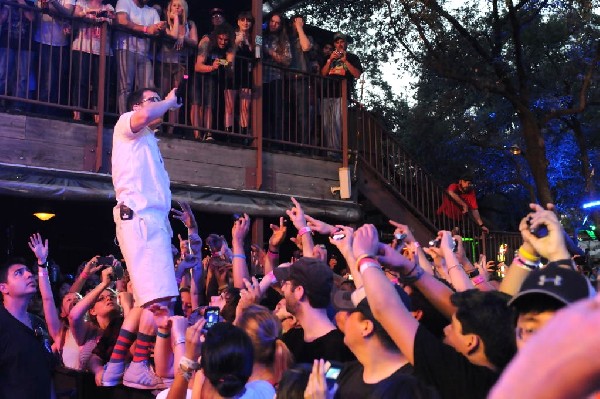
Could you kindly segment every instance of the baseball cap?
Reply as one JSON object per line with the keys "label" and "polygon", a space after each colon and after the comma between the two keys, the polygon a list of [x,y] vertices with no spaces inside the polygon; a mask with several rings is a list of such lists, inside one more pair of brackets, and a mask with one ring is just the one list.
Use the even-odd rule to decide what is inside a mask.
{"label": "baseball cap", "polygon": [[593,297],[595,292],[585,277],[579,273],[571,269],[560,267],[554,264],[549,264],[547,267],[533,271],[529,275],[523,282],[519,292],[509,300],[509,305],[517,307],[534,294],[540,295],[540,294],[549,296],[567,305],[581,299]]}
{"label": "baseball cap", "polygon": [[461,174],[459,178],[459,180],[468,181],[472,182],[473,180],[473,174],[469,172],[464,172],[466,173]]}
{"label": "baseball cap", "polygon": [[310,304],[315,308],[324,308],[329,305],[331,292],[333,285],[333,273],[327,264],[316,258],[302,257],[288,267],[277,267],[273,271],[277,281],[285,281],[292,280],[298,285],[303,287],[304,291],[309,299]]}
{"label": "baseball cap", "polygon": [[209,12],[210,16],[213,16],[215,14],[219,14],[223,15],[224,14],[224,10],[216,7],[217,8],[212,8]]}
{"label": "baseball cap", "polygon": [[343,40],[347,41],[347,36],[341,32],[336,32],[333,37],[333,41],[335,41],[339,39],[343,39]]}
{"label": "baseball cap", "polygon": [[[339,311],[346,311],[351,312],[358,311],[362,313],[364,317],[375,323],[379,324],[375,318],[371,310],[366,297],[363,298],[355,307],[351,299],[351,292],[339,290],[334,294],[332,299],[334,308]],[[394,285],[395,290],[400,297],[405,307],[409,310],[411,310],[411,299],[401,286],[397,285]]]}

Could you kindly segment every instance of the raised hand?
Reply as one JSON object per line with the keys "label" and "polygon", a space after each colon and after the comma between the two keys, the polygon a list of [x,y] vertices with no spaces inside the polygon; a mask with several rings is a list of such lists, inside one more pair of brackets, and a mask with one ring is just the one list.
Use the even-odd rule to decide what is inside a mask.
{"label": "raised hand", "polygon": [[324,222],[314,218],[308,215],[304,215],[307,222],[307,224],[311,229],[312,230],[324,235],[331,235],[336,229],[335,227]]}
{"label": "raised hand", "polygon": [[[250,224],[250,219],[248,215],[244,213],[244,215],[234,222],[232,229],[232,241],[237,242],[243,242],[249,231],[251,223]],[[225,242],[226,244],[226,240],[222,240]]]}
{"label": "raised hand", "polygon": [[29,247],[37,258],[39,264],[42,264],[46,262],[49,253],[48,240],[43,240],[40,233],[35,233],[30,236],[28,244]]}
{"label": "raised hand", "polygon": [[378,234],[377,230],[374,225],[370,224],[365,224],[358,229],[355,233],[352,247],[353,247],[353,253],[355,258],[358,258],[362,255],[366,255],[373,256],[377,255],[379,248],[379,241]]}
{"label": "raised hand", "polygon": [[293,202],[294,206],[290,209],[285,211],[286,213],[298,231],[299,230],[307,226],[307,222],[302,207],[294,197],[291,197],[291,201]]}
{"label": "raised hand", "polygon": [[287,230],[287,226],[285,225],[285,221],[283,217],[280,217],[279,226],[270,223],[270,227],[272,231],[272,234],[269,240],[269,247],[274,249],[279,247],[283,242],[286,236]]}

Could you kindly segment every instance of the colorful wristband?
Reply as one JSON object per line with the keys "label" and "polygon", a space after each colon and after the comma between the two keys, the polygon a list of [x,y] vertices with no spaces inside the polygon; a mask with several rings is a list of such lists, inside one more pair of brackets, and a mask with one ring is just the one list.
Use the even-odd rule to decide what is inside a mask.
{"label": "colorful wristband", "polygon": [[238,258],[246,260],[246,256],[243,254],[234,254],[233,253],[232,258]]}
{"label": "colorful wristband", "polygon": [[170,332],[164,333],[159,332],[161,331],[157,331],[157,337],[164,338],[169,338],[171,336]]}
{"label": "colorful wristband", "polygon": [[481,275],[477,275],[479,276],[476,276],[472,279],[471,280],[475,286],[476,286],[484,282],[485,282],[485,278]]}
{"label": "colorful wristband", "polygon": [[532,254],[520,247],[518,251],[520,257],[527,261],[534,262],[535,262],[539,261],[539,257],[537,257],[533,254]]}
{"label": "colorful wristband", "polygon": [[312,231],[310,227],[306,226],[302,228],[298,231],[298,235],[301,236],[305,235],[303,234],[310,233]]}

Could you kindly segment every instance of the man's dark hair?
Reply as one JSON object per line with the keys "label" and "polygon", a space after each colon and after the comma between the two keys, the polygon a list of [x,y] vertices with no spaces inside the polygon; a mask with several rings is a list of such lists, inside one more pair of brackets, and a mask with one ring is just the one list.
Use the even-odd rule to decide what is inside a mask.
{"label": "man's dark hair", "polygon": [[507,303],[511,296],[497,291],[484,292],[474,289],[452,294],[451,299],[452,304],[457,307],[456,317],[462,326],[462,333],[467,334],[471,333],[479,336],[485,345],[485,354],[489,361],[501,371],[508,364],[516,352],[516,341],[513,322],[513,312]]}
{"label": "man's dark hair", "polygon": [[189,287],[181,287],[179,290],[180,294],[184,292],[190,293],[191,292]]}
{"label": "man's dark hair", "polygon": [[6,283],[8,279],[8,271],[11,266],[19,264],[26,265],[27,265],[27,263],[25,259],[20,257],[13,257],[6,260],[1,264],[0,265],[0,283]]}
{"label": "man's dark hair", "polygon": [[397,352],[400,352],[400,350],[393,340],[386,331],[380,323],[371,319],[360,312],[359,313],[362,320],[371,320],[373,327],[373,333],[379,340],[386,350]]}
{"label": "man's dark hair", "polygon": [[155,89],[147,87],[145,87],[137,90],[131,93],[130,94],[127,98],[127,109],[132,112],[134,105],[140,104],[143,100],[144,92],[149,91],[155,91]]}

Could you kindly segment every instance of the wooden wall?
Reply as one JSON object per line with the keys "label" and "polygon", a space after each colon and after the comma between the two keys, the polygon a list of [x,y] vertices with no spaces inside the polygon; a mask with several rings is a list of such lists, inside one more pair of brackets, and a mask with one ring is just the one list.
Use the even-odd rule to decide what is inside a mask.
{"label": "wooden wall", "polygon": [[[4,114],[0,113],[0,162],[21,165],[78,171],[95,172],[96,126],[80,124],[21,115]],[[185,140],[162,136],[159,143],[171,181],[196,186],[218,187],[237,190],[255,189],[256,171],[256,153],[253,149]],[[263,184],[260,190],[274,193],[307,197],[325,200],[335,199],[330,191],[330,186],[338,186],[338,173],[339,163],[303,156],[265,152],[263,158]],[[112,130],[105,129],[104,136],[103,167],[100,172],[110,173],[110,154]]]}

